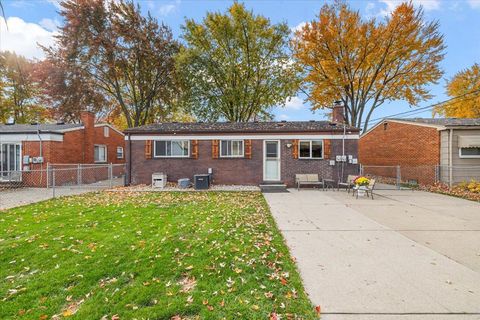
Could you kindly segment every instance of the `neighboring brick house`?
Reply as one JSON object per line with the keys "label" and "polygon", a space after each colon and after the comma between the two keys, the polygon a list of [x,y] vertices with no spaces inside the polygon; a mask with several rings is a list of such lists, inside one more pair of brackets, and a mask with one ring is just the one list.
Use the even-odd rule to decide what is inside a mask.
{"label": "neighboring brick house", "polygon": [[385,119],[377,124],[361,136],[359,143],[359,155],[360,163],[365,166],[370,166],[369,171],[382,176],[395,176],[393,166],[400,166],[402,181],[414,180],[421,184],[430,184],[438,180],[445,182],[457,183],[471,178],[480,179],[480,119],[457,119],[451,118],[437,119],[415,118],[413,119]]}
{"label": "neighboring brick house", "polygon": [[[282,121],[280,122],[257,122],[235,123],[224,122],[208,123],[159,123],[126,130],[127,166],[127,180],[132,184],[150,184],[152,173],[161,172],[168,176],[168,180],[174,182],[181,178],[192,178],[196,174],[212,173],[213,184],[260,185],[264,182],[282,183],[293,187],[295,174],[306,173],[317,173],[321,178],[337,180],[343,178],[339,175],[358,174],[357,156],[359,129],[346,126],[345,132],[342,124],[325,121]],[[347,161],[342,162],[337,157],[343,154],[344,149]]]}
{"label": "neighboring brick house", "polygon": [[66,124],[62,123],[52,124],[10,124],[0,125],[0,180],[16,180],[28,179],[27,184],[32,185],[45,186],[45,179],[40,180],[33,176],[33,172],[47,168],[47,164],[90,164],[125,163],[124,151],[125,143],[123,133],[106,123],[95,123],[95,115],[90,112],[82,112],[81,117],[82,123],[76,124]]}

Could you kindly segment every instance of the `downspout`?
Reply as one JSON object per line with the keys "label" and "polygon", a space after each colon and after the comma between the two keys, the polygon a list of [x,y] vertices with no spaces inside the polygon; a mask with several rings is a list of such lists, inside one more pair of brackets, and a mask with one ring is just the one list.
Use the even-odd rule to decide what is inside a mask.
{"label": "downspout", "polygon": [[[347,181],[345,180],[344,179],[344,167],[348,160],[345,157],[345,148],[346,130],[346,125],[344,120],[343,126],[343,130],[342,147],[342,157],[341,174],[341,181]],[[342,160],[346,159],[345,160],[345,161]]]}
{"label": "downspout", "polygon": [[449,185],[450,189],[452,187],[453,173],[453,166],[452,168],[453,162],[452,164],[453,160],[453,129],[449,129]]}
{"label": "downspout", "polygon": [[128,173],[127,186],[130,186],[131,184],[131,177],[132,169],[131,171],[132,153],[131,135],[131,133],[128,133],[128,169]]}

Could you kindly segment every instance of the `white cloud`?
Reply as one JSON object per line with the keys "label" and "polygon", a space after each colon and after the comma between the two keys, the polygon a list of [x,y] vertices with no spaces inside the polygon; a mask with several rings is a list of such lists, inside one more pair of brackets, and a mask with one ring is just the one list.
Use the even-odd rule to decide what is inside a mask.
{"label": "white cloud", "polygon": [[291,97],[286,99],[285,108],[295,110],[299,110],[303,108],[304,106],[303,100],[300,98],[296,96],[295,97]]}
{"label": "white cloud", "polygon": [[302,30],[302,29],[306,24],[306,22],[305,21],[300,23],[294,27],[291,28],[291,31],[294,33],[298,31]]}
{"label": "white cloud", "polygon": [[45,0],[49,3],[53,5],[58,9],[61,9],[62,8],[60,4],[62,0]]}
{"label": "white cloud", "polygon": [[[425,11],[429,11],[436,10],[440,9],[441,4],[441,0],[413,0],[413,4],[418,6],[422,6]],[[379,2],[385,4],[386,8],[380,10],[378,14],[380,16],[386,16],[392,12],[399,5],[403,2],[405,1],[402,0],[379,0]],[[367,4],[367,10],[372,10],[374,6],[374,4],[370,2],[368,3]]]}
{"label": "white cloud", "polygon": [[480,0],[468,0],[468,4],[469,4],[471,8],[478,9],[480,9]]}
{"label": "white cloud", "polygon": [[55,31],[60,24],[58,20],[54,19],[44,18],[39,22],[39,25],[46,29],[50,31]]}
{"label": "white cloud", "polygon": [[181,2],[180,0],[174,0],[176,1],[167,4],[161,5],[158,10],[159,14],[162,16],[166,16],[175,11],[176,11],[179,6]]}
{"label": "white cloud", "polygon": [[[47,30],[38,24],[25,22],[23,19],[16,17],[9,17],[7,20],[8,26],[8,30],[2,26],[0,29],[0,50],[5,51],[12,51],[20,55],[22,55],[28,58],[33,58],[42,59],[44,56],[44,51],[37,45],[40,44],[46,46],[51,46],[54,42],[54,38],[55,32]],[[4,26],[5,22],[4,18],[0,16],[0,25]]]}

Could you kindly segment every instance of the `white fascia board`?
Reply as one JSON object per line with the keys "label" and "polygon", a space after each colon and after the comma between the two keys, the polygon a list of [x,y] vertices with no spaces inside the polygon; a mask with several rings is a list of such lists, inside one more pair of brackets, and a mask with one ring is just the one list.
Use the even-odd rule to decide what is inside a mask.
{"label": "white fascia board", "polygon": [[73,131],[86,129],[85,128],[84,126],[79,126],[81,127],[67,128],[69,129],[55,130],[62,133]]}
{"label": "white fascia board", "polygon": [[[327,134],[303,134],[299,135],[293,134],[285,134],[281,135],[131,135],[131,141],[158,140],[243,140],[247,139],[256,140],[272,140],[289,139],[320,140],[325,139],[340,140],[344,139],[349,140],[359,140],[359,134],[348,134],[344,136],[341,134],[337,135]],[[128,136],[125,136],[125,140],[128,140]]]}
{"label": "white fascia board", "polygon": [[445,126],[441,125],[424,123],[411,121],[405,120],[400,120],[394,119],[396,120],[388,119],[388,118],[383,121],[391,122],[395,122],[405,124],[415,125],[419,126],[435,128],[438,130],[444,130],[445,128]]}
{"label": "white fascia board", "polygon": [[24,134],[0,134],[0,143],[5,143],[9,142],[16,143],[20,143],[24,141],[43,141],[43,142],[47,141],[51,141],[62,142],[63,140],[63,134],[55,133],[41,133],[40,136],[35,133],[26,133]]}
{"label": "white fascia board", "polygon": [[125,134],[110,124],[106,123],[98,123],[100,124],[95,124],[94,127],[105,127],[105,126],[110,128],[111,129],[115,131],[123,136],[125,135]]}

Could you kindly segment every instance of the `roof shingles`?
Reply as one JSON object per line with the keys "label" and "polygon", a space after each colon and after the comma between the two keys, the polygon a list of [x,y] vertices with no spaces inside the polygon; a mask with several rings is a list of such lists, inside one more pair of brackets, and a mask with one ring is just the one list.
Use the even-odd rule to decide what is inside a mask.
{"label": "roof shingles", "polygon": [[[449,127],[452,126],[480,126],[480,118],[390,118],[390,120],[393,120],[411,122],[425,124],[441,126]],[[388,120],[388,118],[384,120]]]}
{"label": "roof shingles", "polygon": [[72,129],[79,128],[83,126],[83,124],[37,124],[39,125],[33,124],[19,124],[9,125],[3,124],[5,125],[0,125],[0,133],[12,133],[10,134],[19,133],[37,133],[37,129],[38,130],[44,133],[62,133],[66,130]]}
{"label": "roof shingles", "polygon": [[[198,133],[278,133],[301,132],[314,132],[343,131],[343,125],[334,123],[327,121],[289,121],[287,122],[214,122],[168,123],[161,123],[151,124],[125,130],[125,133],[156,133],[160,134],[181,133],[185,134]],[[347,126],[347,130],[356,132],[360,130],[356,128]]]}

